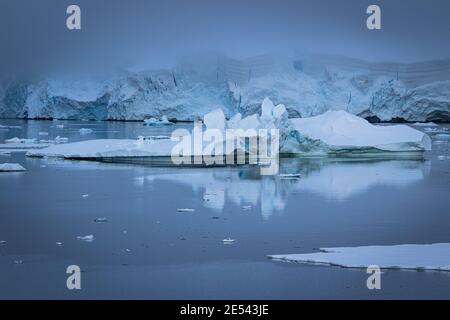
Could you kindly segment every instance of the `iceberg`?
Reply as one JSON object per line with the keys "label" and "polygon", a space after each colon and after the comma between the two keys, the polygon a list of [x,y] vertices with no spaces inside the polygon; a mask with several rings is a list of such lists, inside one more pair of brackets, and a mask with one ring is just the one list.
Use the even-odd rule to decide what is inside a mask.
{"label": "iceberg", "polygon": [[22,166],[20,164],[14,163],[3,163],[1,164],[0,165],[0,172],[15,172],[26,171],[26,169]]}
{"label": "iceberg", "polygon": [[393,125],[385,126],[373,125],[366,120],[342,110],[338,111],[329,111],[317,116],[306,118],[300,118],[290,119],[291,124],[293,129],[289,132],[288,137],[282,144],[280,152],[286,154],[324,156],[372,156],[385,153],[395,153],[422,152],[427,150],[431,150],[431,140],[428,135],[418,130],[412,128],[406,125]]}
{"label": "iceberg", "polygon": [[163,115],[160,120],[153,118],[144,119],[144,125],[149,126],[158,126],[173,125],[173,123],[168,120],[167,116]]}
{"label": "iceberg", "polygon": [[366,268],[372,265],[376,265],[383,269],[433,270],[442,271],[450,271],[450,243],[436,243],[434,244],[407,244],[387,246],[372,246],[350,247],[326,248],[320,248],[321,252],[301,254],[269,255],[268,258],[279,261],[293,262],[337,266],[348,268]]}

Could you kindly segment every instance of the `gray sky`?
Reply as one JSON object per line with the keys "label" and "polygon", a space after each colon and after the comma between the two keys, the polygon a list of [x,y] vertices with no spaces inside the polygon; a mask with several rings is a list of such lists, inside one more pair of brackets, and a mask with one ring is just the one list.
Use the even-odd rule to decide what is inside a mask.
{"label": "gray sky", "polygon": [[[40,0],[0,0],[0,75],[32,71],[43,73],[60,69],[140,65],[157,68],[173,65],[178,57],[204,51],[222,52],[233,57],[243,57],[268,52],[295,51],[337,54],[375,61],[386,60],[404,62],[450,57],[450,1],[445,0],[225,0]],[[78,4],[82,11],[82,31],[70,31],[66,29],[66,9],[69,4]],[[378,4],[382,11],[382,30],[371,31],[366,28],[366,7],[371,4]]]}

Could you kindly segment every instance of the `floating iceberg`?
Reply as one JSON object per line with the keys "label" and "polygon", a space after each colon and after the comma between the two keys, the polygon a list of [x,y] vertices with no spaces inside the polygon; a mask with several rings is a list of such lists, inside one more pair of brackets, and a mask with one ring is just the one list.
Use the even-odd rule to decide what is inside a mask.
{"label": "floating iceberg", "polygon": [[162,116],[159,120],[155,118],[144,119],[144,125],[149,126],[160,126],[173,125],[173,123],[168,120],[167,116]]}
{"label": "floating iceberg", "polygon": [[303,254],[269,255],[270,259],[289,262],[295,262],[339,266],[349,268],[366,268],[371,265],[375,265],[385,269],[402,269],[450,271],[450,243],[435,243],[437,244],[419,245],[410,244],[387,246],[368,246],[354,247],[326,248],[320,249],[322,252]]}
{"label": "floating iceberg", "polygon": [[[241,114],[237,114],[227,121],[224,112],[219,108],[205,115],[203,121],[207,130],[213,129],[222,134],[220,139],[214,141],[214,149],[221,144],[228,145],[227,141],[229,129],[251,132],[245,136],[256,135],[261,139],[263,132],[267,133],[271,144],[271,156],[273,156],[273,140],[272,129],[278,129],[279,137],[279,149],[275,150],[283,155],[337,157],[335,156],[370,157],[388,154],[392,156],[401,156],[422,155],[423,151],[431,149],[431,140],[427,134],[405,125],[383,126],[373,125],[364,119],[344,111],[329,111],[316,117],[288,119],[288,113],[284,105],[280,104],[275,106],[270,99],[265,98],[261,107],[261,115],[255,114],[242,118]],[[91,140],[50,147],[40,150],[28,151],[27,156],[49,156],[76,159],[82,159],[101,160],[105,158],[128,158],[171,157],[174,149],[179,143],[174,139],[146,139],[140,136],[138,140],[127,140],[107,139]],[[235,150],[239,149],[250,154],[257,154],[261,157],[258,146],[247,144],[244,138],[238,136]],[[206,147],[198,149],[189,141],[190,155],[195,156],[205,156]],[[194,138],[196,129],[202,131],[197,126],[192,130]],[[221,147],[223,155],[234,151],[228,150],[224,153]]]}
{"label": "floating iceberg", "polygon": [[373,125],[364,119],[341,110],[342,111],[328,111],[318,116],[307,118],[296,118],[290,120],[293,129],[289,133],[287,139],[282,143],[280,152],[286,154],[322,156],[367,156],[388,153],[398,153],[421,152],[431,149],[431,140],[429,136],[418,130],[412,128],[406,125],[383,126]]}
{"label": "floating iceberg", "polygon": [[2,163],[4,164],[0,164],[0,172],[15,172],[26,171],[26,169],[22,166],[20,164],[14,163]]}
{"label": "floating iceberg", "polygon": [[94,240],[94,236],[92,235],[87,235],[85,236],[77,236],[76,239],[82,241],[89,242],[93,242]]}
{"label": "floating iceberg", "polygon": [[92,129],[86,128],[82,128],[80,129],[79,130],[80,134],[84,135],[85,134],[90,134],[94,131]]}

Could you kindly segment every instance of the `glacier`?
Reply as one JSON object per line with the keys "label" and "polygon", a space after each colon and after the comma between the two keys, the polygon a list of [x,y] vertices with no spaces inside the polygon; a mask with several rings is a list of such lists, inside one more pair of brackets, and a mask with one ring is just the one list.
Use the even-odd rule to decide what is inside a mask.
{"label": "glacier", "polygon": [[219,55],[200,61],[185,59],[171,69],[143,71],[122,70],[105,75],[62,76],[51,75],[35,80],[4,80],[0,82],[0,118],[108,120],[142,120],[150,118],[162,119],[165,115],[169,121],[192,121],[213,110],[221,108],[228,119],[237,112],[244,116],[261,112],[261,101],[267,96],[276,104],[283,104],[288,112],[289,117],[309,117],[321,114],[329,110],[343,110],[375,122],[446,122],[450,121],[450,60],[432,61],[405,64],[401,63],[375,63],[355,59],[322,55],[300,56],[295,55],[283,56],[264,55],[241,60],[232,59]]}

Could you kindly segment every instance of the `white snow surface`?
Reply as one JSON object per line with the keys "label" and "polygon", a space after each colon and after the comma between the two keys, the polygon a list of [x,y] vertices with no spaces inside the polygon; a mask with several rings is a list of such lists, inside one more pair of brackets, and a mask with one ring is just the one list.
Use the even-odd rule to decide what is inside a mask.
{"label": "white snow surface", "polygon": [[11,172],[22,171],[26,171],[26,169],[22,166],[20,164],[14,163],[4,163],[0,164],[0,172]]}
{"label": "white snow surface", "polygon": [[271,255],[268,257],[275,260],[291,262],[332,265],[350,268],[366,268],[371,265],[375,265],[386,269],[393,268],[423,270],[431,270],[450,271],[450,243],[436,243],[434,244],[407,244],[387,246],[372,246],[350,247],[326,248],[321,248],[322,252],[302,254],[293,254]]}
{"label": "white snow surface", "polygon": [[375,148],[384,151],[408,151],[431,150],[431,140],[427,135],[420,131],[412,128],[406,125],[400,125],[384,126],[374,125],[362,118],[351,114],[345,111],[341,110],[339,111],[329,111],[317,116],[306,118],[298,118],[290,120],[294,129],[302,135],[314,140],[319,140],[328,146],[333,149],[340,149]]}

